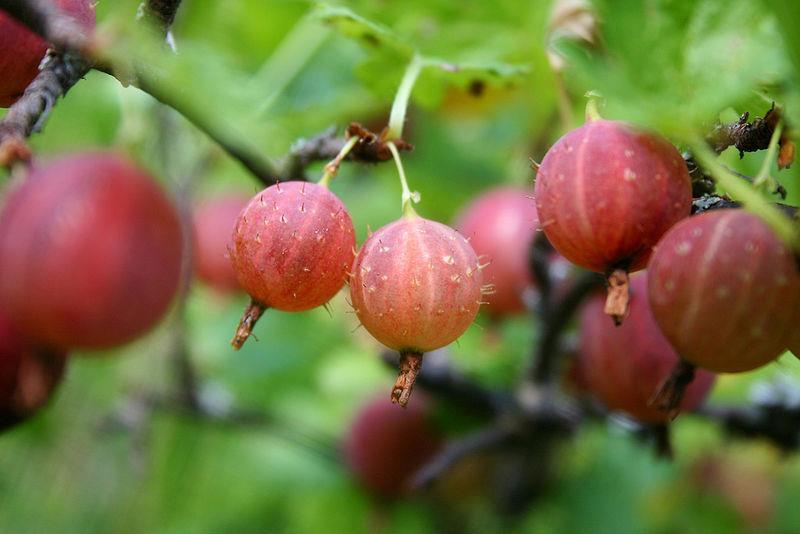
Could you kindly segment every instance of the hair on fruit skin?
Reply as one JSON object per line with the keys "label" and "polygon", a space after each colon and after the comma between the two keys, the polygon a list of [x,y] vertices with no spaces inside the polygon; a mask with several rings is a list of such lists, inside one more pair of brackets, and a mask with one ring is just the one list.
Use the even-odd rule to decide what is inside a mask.
{"label": "hair on fruit skin", "polygon": [[[49,45],[46,41],[0,9],[0,107],[7,107],[11,105],[21,96],[25,89],[39,72],[39,65]],[[90,0],[50,0],[67,14],[72,16],[82,26],[88,31],[93,31],[95,24],[94,2]]]}
{"label": "hair on fruit skin", "polygon": [[558,252],[577,265],[607,275],[610,289],[605,311],[620,323],[627,308],[627,273],[644,268],[654,245],[671,226],[689,215],[691,207],[691,182],[685,162],[675,147],[656,134],[637,130],[624,123],[605,120],[594,120],[568,133],[558,140],[546,154],[538,170],[535,185],[535,194],[540,223],[547,237]]}
{"label": "hair on fruit skin", "polygon": [[234,231],[231,257],[240,285],[252,297],[252,303],[246,310],[232,343],[235,348],[240,348],[250,334],[252,327],[265,309],[272,308],[283,311],[304,311],[326,304],[343,286],[352,263],[355,246],[355,234],[353,224],[346,207],[326,186],[308,182],[290,181],[271,186],[254,196],[241,213]]}
{"label": "hair on fruit skin", "polygon": [[207,199],[195,207],[193,218],[193,242],[194,272],[199,279],[218,291],[225,293],[234,293],[241,290],[230,256],[233,231],[241,212],[250,200],[236,194]]}
{"label": "hair on fruit skin", "polygon": [[362,485],[376,496],[385,499],[398,497],[410,489],[408,485],[415,472],[427,462],[440,449],[442,439],[429,420],[430,408],[426,399],[421,398],[405,410],[398,410],[383,398],[376,398],[361,408],[350,429],[344,444],[344,453],[347,466]]}
{"label": "hair on fruit skin", "polygon": [[28,336],[49,346],[67,348],[108,348],[128,342],[152,328],[166,312],[177,291],[181,272],[182,232],[175,207],[151,177],[122,155],[105,152],[87,152],[71,155],[33,168],[24,182],[8,195],[0,217],[0,303]]}
{"label": "hair on fruit skin", "polygon": [[492,286],[492,293],[487,296],[485,310],[489,315],[496,318],[511,314],[524,313],[523,292],[533,283],[529,267],[528,252],[539,226],[532,190],[509,186],[494,188],[484,192],[467,206],[458,218],[456,226],[461,234],[467,238],[481,261],[489,264],[483,272],[485,284]]}
{"label": "hair on fruit skin", "polygon": [[[677,353],[660,331],[650,309],[647,290],[647,271],[631,276],[630,312],[622,326],[615,327],[603,312],[603,297],[598,294],[589,299],[580,313],[580,329],[579,368],[589,390],[609,408],[626,412],[638,420],[649,423],[661,423],[670,420],[670,413],[649,406],[649,401],[660,385],[669,376],[679,357]],[[688,411],[695,409],[703,402],[714,382],[714,375],[706,371],[699,371],[688,388],[681,405],[681,410]]]}
{"label": "hair on fruit skin", "polygon": [[66,359],[64,354],[34,346],[18,330],[4,313],[0,312],[0,432],[8,429],[25,420],[46,404],[63,375]]}
{"label": "hair on fruit skin", "polygon": [[423,353],[442,347],[456,340],[474,321],[481,303],[482,273],[477,256],[465,237],[446,225],[420,217],[412,210],[398,220],[379,229],[369,237],[360,250],[353,265],[350,286],[351,303],[362,325],[380,342],[401,354],[401,371],[392,393],[392,400],[402,406],[407,404],[415,378],[421,365]]}
{"label": "hair on fruit skin", "polygon": [[649,297],[654,316],[665,336],[688,363],[713,371],[731,373],[748,371],[769,363],[784,352],[797,325],[795,312],[800,304],[800,277],[793,254],[758,216],[740,209],[726,209],[703,213],[681,222],[669,231],[659,243],[648,267],[650,274]]}

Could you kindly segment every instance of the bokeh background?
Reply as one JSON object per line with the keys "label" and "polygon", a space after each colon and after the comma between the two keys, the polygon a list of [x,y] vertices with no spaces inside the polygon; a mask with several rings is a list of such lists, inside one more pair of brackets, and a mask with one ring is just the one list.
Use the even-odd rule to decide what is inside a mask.
{"label": "bokeh background", "polygon": [[[24,425],[0,437],[0,532],[355,532],[378,529],[395,532],[455,530],[481,532],[512,528],[533,532],[796,532],[800,523],[800,460],[765,441],[731,439],[714,423],[684,413],[673,425],[676,459],[662,460],[620,419],[587,424],[552,457],[556,474],[547,491],[514,517],[498,514],[483,460],[464,465],[452,483],[387,504],[378,502],[351,477],[341,460],[340,445],[359,407],[376,394],[388,394],[395,373],[379,359],[380,346],[359,328],[342,294],[325,309],[295,314],[268,312],[257,325],[256,336],[237,354],[227,345],[247,298],[226,296],[192,281],[185,308],[175,309],[152,334],[117,351],[73,357],[65,380],[48,408]],[[798,81],[800,7],[787,0],[599,1],[592,3],[595,46],[571,38],[575,28],[551,26],[552,1],[363,0],[326,5],[286,0],[184,0],[174,27],[178,56],[166,59],[162,49],[139,48],[126,32],[137,11],[138,0],[98,1],[100,28],[119,38],[116,51],[162,65],[170,74],[161,89],[212,128],[276,161],[298,140],[356,121],[382,128],[411,50],[467,67],[455,75],[429,68],[415,87],[405,136],[416,148],[403,157],[411,187],[421,193],[420,215],[450,223],[467,200],[495,184],[533,184],[528,157],[539,160],[557,136],[582,123],[587,91],[601,95],[601,114],[651,127],[678,142],[747,111],[762,117],[774,100],[786,107],[791,125],[800,124]],[[249,196],[260,189],[259,183],[190,123],[143,93],[93,71],[54,110],[43,132],[30,139],[39,157],[108,146],[131,154],[188,205],[232,190]],[[491,326],[483,316],[448,352],[460,371],[487,387],[512,390],[529,362],[540,324],[536,317],[519,317]],[[361,243],[369,227],[378,228],[400,216],[400,188],[393,165],[344,165],[331,187],[349,208]],[[721,377],[709,402],[747,404],[771,394],[799,404],[800,362],[789,353],[774,364],[746,375]],[[200,418],[154,400],[177,392],[181,354],[186,354],[196,369],[198,398],[214,417]],[[433,417],[443,432],[454,438],[486,424],[451,405],[437,404]],[[764,153],[748,154],[742,161],[731,148],[722,156],[727,165],[751,176],[758,172]],[[795,206],[800,200],[797,166],[778,175]],[[243,422],[224,419],[234,409],[259,414]],[[558,75],[547,55],[557,50],[564,68]]]}

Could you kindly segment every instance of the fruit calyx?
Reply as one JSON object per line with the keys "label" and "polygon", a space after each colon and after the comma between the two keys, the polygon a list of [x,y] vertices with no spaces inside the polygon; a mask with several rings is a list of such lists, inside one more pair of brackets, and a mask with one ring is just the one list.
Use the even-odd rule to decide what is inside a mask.
{"label": "fruit calyx", "polygon": [[266,311],[267,307],[252,298],[250,302],[245,309],[234,336],[230,343],[235,350],[241,349],[247,339],[252,335],[252,331],[256,323],[264,312]]}
{"label": "fruit calyx", "polygon": [[406,351],[401,351],[399,365],[400,370],[391,393],[391,401],[405,408],[410,398],[415,381],[421,369],[423,356],[422,352]]}
{"label": "fruit calyx", "polygon": [[620,326],[623,320],[628,313],[630,296],[629,292],[630,286],[630,277],[628,271],[623,268],[615,268],[606,277],[607,291],[607,295],[604,308],[604,313],[613,319],[615,326]]}

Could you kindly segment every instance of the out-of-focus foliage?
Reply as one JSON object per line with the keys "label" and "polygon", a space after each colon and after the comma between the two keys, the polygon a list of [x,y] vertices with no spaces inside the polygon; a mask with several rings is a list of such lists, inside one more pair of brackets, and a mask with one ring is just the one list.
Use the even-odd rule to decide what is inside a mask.
{"label": "out-of-focus foliage", "polygon": [[[554,47],[566,57],[565,77],[571,114],[558,114],[559,85],[545,54],[551,1],[501,0],[490,2],[356,0],[322,5],[290,0],[184,0],[174,30],[179,53],[174,57],[130,31],[139,0],[98,2],[99,21],[117,39],[115,53],[135,56],[161,71],[161,89],[227,137],[277,161],[297,139],[357,121],[383,128],[398,83],[413,51],[452,68],[426,67],[415,89],[405,134],[416,149],[403,157],[412,188],[421,192],[420,215],[447,222],[474,193],[500,183],[531,183],[528,156],[539,160],[556,137],[581,120],[587,90],[601,93],[606,117],[635,121],[680,141],[709,128],[718,117],[730,121],[746,110],[762,116],[773,101],[786,104],[790,116],[800,121],[798,9],[791,1],[656,0],[595,1],[601,37],[595,49],[559,40]],[[191,357],[198,367],[201,401],[222,415],[232,407],[264,411],[270,419],[257,426],[229,425],[193,419],[174,410],[147,410],[147,400],[175,390],[176,313],[150,336],[113,353],[77,357],[52,405],[37,418],[0,438],[0,532],[204,532],[208,531],[357,532],[382,524],[391,532],[434,532],[452,520],[466,531],[485,532],[509,527],[489,508],[490,498],[411,499],[387,507],[376,504],[353,483],[338,460],[337,445],[360,403],[378,391],[388,392],[394,376],[378,359],[379,348],[357,324],[342,294],[326,309],[297,314],[267,312],[255,331],[258,337],[237,354],[227,345],[246,299],[221,297],[194,283],[190,290],[185,324]],[[514,521],[531,532],[600,532],[729,531],[748,528],[793,531],[800,522],[795,504],[800,497],[800,464],[795,454],[780,458],[767,443],[733,444],[710,423],[683,414],[675,424],[677,460],[668,464],[617,424],[587,426],[557,454],[559,476],[552,491]],[[43,132],[31,139],[39,157],[91,147],[112,147],[132,153],[170,188],[188,179],[195,198],[231,189],[254,193],[260,185],[189,123],[160,108],[149,96],[94,71],[57,105]],[[521,317],[499,326],[480,321],[449,350],[462,372],[494,388],[514,388],[538,335],[536,322]],[[400,188],[392,165],[356,166],[345,163],[331,187],[350,209],[359,236],[400,216]],[[720,483],[697,486],[697,470],[714,462],[758,470],[773,486],[774,501],[762,524],[753,525]],[[800,382],[800,362],[790,356],[756,373],[721,378],[712,401],[746,403],[753,384],[782,374]],[[476,428],[477,423],[448,404],[440,417],[453,434]],[[722,155],[726,164],[749,175],[756,175],[764,154],[749,154],[742,162],[732,149]],[[797,205],[800,186],[796,166],[778,175]]]}

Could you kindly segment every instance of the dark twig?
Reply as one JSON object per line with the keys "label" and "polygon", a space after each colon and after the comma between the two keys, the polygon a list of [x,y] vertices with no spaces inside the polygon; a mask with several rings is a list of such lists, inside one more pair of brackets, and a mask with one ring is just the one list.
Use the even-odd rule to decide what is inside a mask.
{"label": "dark twig", "polygon": [[529,270],[535,283],[538,294],[538,310],[536,310],[543,318],[550,314],[552,290],[552,277],[550,271],[551,260],[554,250],[543,231],[539,231],[536,235],[529,248]]}
{"label": "dark twig", "polygon": [[771,441],[786,451],[793,451],[800,448],[800,408],[776,405],[774,406],[706,406],[697,411],[698,414],[721,424],[725,430],[734,435],[749,438],[763,438]]}
{"label": "dark twig", "polygon": [[556,368],[556,362],[562,352],[560,344],[565,328],[585,298],[593,291],[604,286],[604,278],[596,273],[586,272],[576,279],[569,291],[549,315],[542,317],[542,328],[535,352],[535,358],[529,372],[530,379],[536,384],[542,385],[551,382]]}
{"label": "dark twig", "polygon": [[478,431],[465,437],[452,442],[419,470],[411,480],[411,487],[416,488],[425,488],[438,479],[462,459],[472,455],[491,451],[503,447],[513,440],[518,433],[512,428],[507,428],[503,426],[492,426]]}

